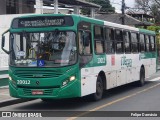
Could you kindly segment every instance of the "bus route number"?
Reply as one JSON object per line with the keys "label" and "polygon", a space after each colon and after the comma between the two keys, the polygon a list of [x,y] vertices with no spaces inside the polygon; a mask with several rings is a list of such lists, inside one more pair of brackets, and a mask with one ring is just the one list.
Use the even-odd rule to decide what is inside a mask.
{"label": "bus route number", "polygon": [[97,58],[98,62],[98,64],[106,63],[105,62],[105,58]]}
{"label": "bus route number", "polygon": [[17,84],[30,84],[30,80],[17,80]]}

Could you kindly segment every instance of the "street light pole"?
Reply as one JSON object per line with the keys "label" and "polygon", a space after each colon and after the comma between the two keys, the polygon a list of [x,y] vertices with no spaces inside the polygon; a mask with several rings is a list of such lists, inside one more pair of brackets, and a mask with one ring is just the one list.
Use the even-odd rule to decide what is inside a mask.
{"label": "street light pole", "polygon": [[125,0],[122,0],[122,6],[121,11],[122,9],[122,23],[124,26],[125,22]]}
{"label": "street light pole", "polygon": [[57,14],[58,14],[58,0],[54,0],[54,13]]}
{"label": "street light pole", "polygon": [[43,14],[43,0],[36,0],[36,14]]}

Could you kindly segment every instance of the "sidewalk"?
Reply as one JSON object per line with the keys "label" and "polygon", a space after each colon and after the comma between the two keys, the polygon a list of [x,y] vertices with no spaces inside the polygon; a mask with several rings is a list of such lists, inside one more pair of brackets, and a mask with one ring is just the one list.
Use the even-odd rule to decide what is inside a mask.
{"label": "sidewalk", "polygon": [[11,105],[20,103],[30,101],[34,99],[24,99],[14,98],[10,96],[8,86],[3,86],[5,87],[1,87],[0,90],[0,107],[3,107]]}
{"label": "sidewalk", "polygon": [[0,102],[4,100],[11,99],[13,98],[11,97],[10,97],[9,93],[9,89],[6,87],[2,88],[0,88]]}

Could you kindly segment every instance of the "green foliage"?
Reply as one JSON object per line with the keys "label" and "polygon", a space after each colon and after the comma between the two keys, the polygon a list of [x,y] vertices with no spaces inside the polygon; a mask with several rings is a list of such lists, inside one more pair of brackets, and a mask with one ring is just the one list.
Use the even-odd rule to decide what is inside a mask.
{"label": "green foliage", "polygon": [[115,12],[115,8],[111,6],[110,1],[108,0],[88,0],[88,1],[99,5],[102,6],[100,10],[102,12]]}
{"label": "green foliage", "polygon": [[[100,10],[100,12],[113,13],[115,12],[115,8],[111,6],[113,5],[110,4],[110,0],[87,0],[85,1],[89,2],[102,6]],[[83,8],[81,12],[86,15],[89,15],[90,13],[90,9],[88,8]]]}
{"label": "green foliage", "polygon": [[147,29],[149,30],[157,32],[156,33],[156,38],[157,48],[160,49],[160,26],[148,26]]}
{"label": "green foliage", "polygon": [[157,32],[156,33],[156,34],[160,34],[159,31],[160,33],[160,26],[148,26],[147,29],[153,31]]}

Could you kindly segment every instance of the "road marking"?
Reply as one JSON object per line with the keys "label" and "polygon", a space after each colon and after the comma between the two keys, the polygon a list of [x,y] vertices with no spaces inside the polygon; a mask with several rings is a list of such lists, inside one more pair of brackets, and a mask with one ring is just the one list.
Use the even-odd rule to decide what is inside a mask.
{"label": "road marking", "polygon": [[148,81],[159,81],[160,79],[160,77],[155,78]]}
{"label": "road marking", "polygon": [[118,99],[113,101],[100,106],[95,108],[83,113],[78,115],[75,117],[71,117],[66,120],[73,120],[78,118],[79,117],[83,116],[92,112],[92,111],[96,111],[105,107],[109,106],[113,104],[124,100],[132,97],[139,94],[147,91],[160,85],[160,83],[157,84],[150,87],[137,92],[132,94]]}

